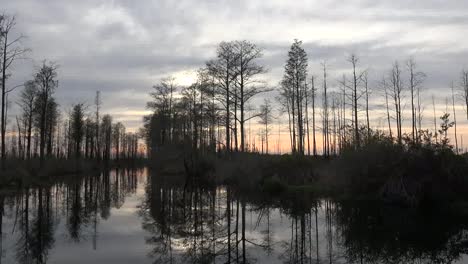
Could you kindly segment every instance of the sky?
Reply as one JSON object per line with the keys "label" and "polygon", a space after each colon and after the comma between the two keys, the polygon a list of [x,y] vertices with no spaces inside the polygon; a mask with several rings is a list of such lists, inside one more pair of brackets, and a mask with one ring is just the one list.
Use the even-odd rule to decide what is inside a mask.
{"label": "sky", "polygon": [[[424,85],[424,101],[429,102],[430,95],[435,95],[438,109],[445,109],[445,97],[449,96],[450,82],[458,83],[461,70],[468,67],[468,1],[450,0],[349,0],[345,1],[335,0],[260,1],[254,0],[226,1],[204,0],[138,0],[46,0],[0,0],[1,11],[16,16],[17,24],[15,34],[24,34],[23,46],[32,49],[27,58],[16,62],[7,85],[12,87],[29,79],[42,60],[55,61],[59,66],[59,87],[55,95],[63,110],[69,109],[73,104],[84,102],[91,108],[96,91],[101,91],[103,102],[103,112],[112,114],[117,121],[121,121],[129,128],[136,129],[142,124],[142,116],[149,113],[145,106],[151,87],[163,77],[172,76],[182,85],[188,85],[193,81],[196,69],[204,66],[205,62],[215,56],[216,47],[221,41],[246,40],[253,42],[263,49],[264,56],[259,62],[269,70],[263,77],[271,87],[277,86],[281,77],[289,47],[295,38],[302,40],[309,59],[309,72],[320,77],[320,62],[327,61],[332,91],[343,74],[350,74],[350,66],[346,59],[352,53],[359,55],[361,68],[369,70],[370,85],[376,87],[383,74],[387,73],[395,59],[403,62],[410,57],[415,59],[419,70],[427,75]],[[380,94],[375,90],[372,107],[378,108],[382,103]],[[461,99],[457,108],[461,118],[464,111]],[[380,122],[381,116],[374,114],[373,123]],[[261,96],[275,98],[275,92]],[[256,105],[262,100],[260,96],[251,104]],[[14,105],[11,114],[15,113]]]}

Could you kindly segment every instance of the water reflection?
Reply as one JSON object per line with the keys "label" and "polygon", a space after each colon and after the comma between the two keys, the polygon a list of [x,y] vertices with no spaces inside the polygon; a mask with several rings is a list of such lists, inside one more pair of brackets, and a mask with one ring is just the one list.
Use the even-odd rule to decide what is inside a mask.
{"label": "water reflection", "polygon": [[[97,249],[96,240],[98,233],[99,221],[107,219],[110,215],[110,208],[119,208],[124,202],[125,197],[129,194],[135,192],[137,187],[136,171],[117,171],[112,171],[112,175],[108,172],[103,174],[78,177],[70,176],[66,180],[52,183],[45,181],[39,185],[31,186],[20,186],[13,194],[11,190],[2,190],[3,192],[8,191],[9,195],[1,194],[0,199],[0,209],[6,208],[8,229],[2,231],[4,239],[9,247],[2,249],[14,251],[16,263],[47,263],[50,250],[54,247],[56,240],[56,230],[58,225],[69,240],[78,243],[89,236],[87,229],[92,229],[91,236],[93,243],[93,248]],[[11,252],[4,252],[1,259],[5,258],[9,264],[11,260]]]}
{"label": "water reflection", "polygon": [[113,170],[101,174],[69,177],[53,182],[45,180],[39,185],[20,186],[13,190],[0,190],[0,229],[3,235],[0,241],[1,263],[108,263],[347,263],[467,263],[468,237],[467,218],[449,211],[439,212],[391,208],[367,202],[340,202],[317,198],[305,193],[298,192],[275,199],[257,193],[251,194],[240,193],[233,188],[191,185],[184,187],[154,173],[150,174],[147,170]]}
{"label": "water reflection", "polygon": [[142,212],[145,229],[151,234],[147,242],[153,245],[152,256],[156,263],[248,263],[256,261],[263,263],[452,263],[465,263],[468,246],[467,218],[449,211],[421,211],[388,207],[384,205],[367,202],[341,202],[319,199],[305,193],[295,193],[273,200],[258,194],[240,194],[229,188],[208,188],[196,185],[191,188],[181,188],[154,174],[149,180]]}

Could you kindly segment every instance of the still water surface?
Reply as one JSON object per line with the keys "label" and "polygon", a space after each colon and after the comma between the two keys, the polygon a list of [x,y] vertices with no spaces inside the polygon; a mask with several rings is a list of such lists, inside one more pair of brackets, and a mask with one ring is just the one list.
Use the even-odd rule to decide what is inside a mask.
{"label": "still water surface", "polygon": [[52,182],[1,192],[0,204],[3,209],[1,249],[1,263],[231,263],[300,263],[468,263],[468,220],[448,212],[417,212],[406,209],[389,208],[366,203],[335,202],[327,199],[315,199],[303,194],[284,197],[275,201],[257,194],[243,195],[240,200],[234,191],[222,187],[186,189],[174,187],[166,183],[146,170],[115,170],[98,175],[68,177],[65,181]]}

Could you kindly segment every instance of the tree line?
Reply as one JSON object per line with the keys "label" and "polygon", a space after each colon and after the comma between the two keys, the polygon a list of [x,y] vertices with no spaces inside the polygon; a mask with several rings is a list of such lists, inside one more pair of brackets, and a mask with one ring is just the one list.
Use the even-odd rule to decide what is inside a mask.
{"label": "tree line", "polygon": [[[129,133],[121,122],[113,122],[112,116],[100,114],[101,102],[100,92],[96,92],[95,111],[88,111],[88,107],[83,103],[74,104],[69,111],[63,112],[54,95],[59,86],[58,71],[58,63],[44,60],[28,81],[21,85],[11,86],[9,80],[14,73],[11,66],[19,59],[25,58],[30,50],[22,46],[23,36],[12,38],[16,23],[15,16],[0,15],[0,61],[2,76],[1,146],[2,168],[4,168],[8,159],[21,159],[26,160],[38,158],[43,163],[46,158],[81,158],[103,160],[136,158],[139,154],[138,133]],[[20,111],[11,123],[8,117],[8,111],[12,104],[8,99],[8,95],[15,90],[19,90],[19,99],[15,102]],[[11,125],[11,129],[7,131],[7,125]]]}
{"label": "tree line", "polygon": [[[421,144],[424,139],[436,144],[444,140],[448,141],[447,129],[455,126],[455,151],[459,150],[456,126],[456,105],[461,98],[468,108],[468,72],[463,70],[459,84],[452,84],[452,111],[448,109],[449,99],[446,100],[446,111],[438,116],[433,101],[433,117],[434,129],[429,130],[423,127],[424,111],[427,107],[427,100],[423,100],[425,73],[419,70],[414,59],[410,58],[403,62],[395,61],[384,74],[380,81],[370,82],[369,78],[370,70],[362,65],[360,58],[355,54],[350,54],[347,58],[349,72],[331,84],[326,61],[322,62],[320,74],[309,73],[308,56],[300,40],[295,39],[288,52],[282,79],[276,87],[269,87],[264,80],[264,75],[267,71],[261,60],[264,50],[249,41],[238,41],[222,42],[217,46],[215,58],[208,60],[202,68],[198,69],[196,81],[191,85],[184,87],[178,85],[173,77],[163,78],[160,83],[154,85],[151,94],[152,99],[146,105],[154,112],[144,118],[144,132],[147,145],[151,151],[156,151],[167,144],[188,143],[195,149],[216,152],[237,152],[260,151],[260,147],[255,145],[257,140],[250,139],[252,126],[260,139],[262,152],[269,153],[268,139],[272,134],[272,125],[278,124],[278,146],[281,127],[286,123],[291,153],[302,155],[337,155],[345,149],[356,149],[370,142],[378,134],[384,134],[397,144]],[[274,104],[270,99],[266,99],[256,107],[252,100],[258,94],[276,91]],[[376,128],[371,125],[372,118],[383,114],[386,128]],[[410,116],[410,131],[404,131],[405,116]],[[371,101],[377,101],[383,105],[378,108],[374,107]],[[449,126],[444,130],[438,127],[445,122]],[[256,123],[250,125],[250,119],[256,119]]]}
{"label": "tree line", "polygon": [[[247,122],[263,114],[258,113],[249,104],[253,98],[259,94],[271,91],[259,77],[267,71],[258,61],[263,55],[262,50],[253,43],[246,41],[221,42],[217,49],[217,55],[214,59],[207,61],[205,66],[197,71],[197,80],[191,85],[184,87],[177,85],[174,78],[165,78],[159,83],[153,86],[153,90],[150,94],[152,99],[147,105],[154,113],[144,118],[144,130],[146,134],[146,141],[151,150],[156,150],[165,145],[183,142],[189,143],[193,148],[203,151],[223,151],[228,152],[237,151],[244,152],[253,149],[246,141],[247,127]],[[265,118],[265,114],[270,115],[271,107],[264,107],[263,119],[268,127],[270,117]]]}

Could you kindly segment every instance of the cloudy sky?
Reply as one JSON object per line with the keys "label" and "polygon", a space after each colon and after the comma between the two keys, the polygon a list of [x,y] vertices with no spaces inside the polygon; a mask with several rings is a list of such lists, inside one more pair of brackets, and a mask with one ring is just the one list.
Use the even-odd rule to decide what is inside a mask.
{"label": "cloudy sky", "polygon": [[[264,49],[263,64],[270,70],[265,77],[271,85],[276,85],[282,74],[282,70],[290,43],[296,38],[302,40],[309,57],[310,72],[319,75],[320,62],[326,60],[329,66],[332,85],[344,73],[349,73],[349,66],[345,58],[352,52],[359,55],[362,67],[370,69],[370,77],[375,84],[390,67],[393,61],[414,57],[420,70],[428,75],[424,85],[426,97],[435,94],[439,104],[444,107],[451,80],[458,81],[460,71],[468,66],[468,1],[452,0],[346,0],[253,1],[249,0],[232,1],[198,0],[117,0],[113,1],[93,0],[0,0],[0,7],[5,13],[17,15],[17,32],[25,35],[24,45],[32,49],[28,60],[17,61],[9,85],[13,86],[30,78],[35,67],[44,59],[55,61],[60,65],[59,75],[60,85],[56,95],[63,109],[69,108],[73,103],[86,102],[92,106],[94,94],[99,89],[102,93],[104,111],[113,114],[117,120],[123,121],[127,126],[137,128],[141,123],[141,116],[146,113],[145,105],[151,86],[164,76],[173,75],[181,85],[190,83],[197,68],[203,66],[205,61],[213,57],[217,43],[227,40],[244,39],[254,42]],[[464,112],[460,103],[460,116]]]}

